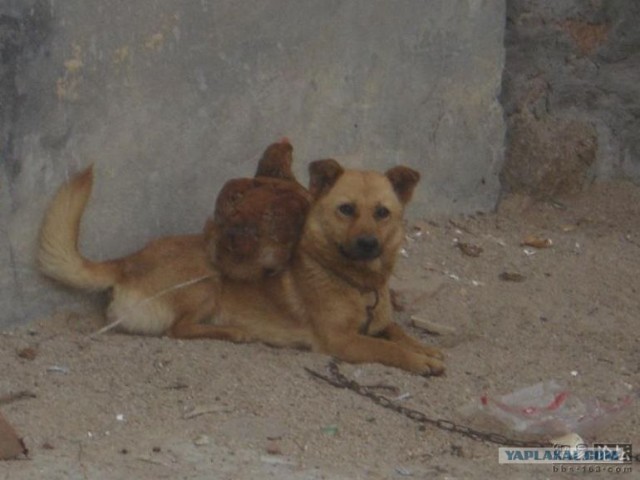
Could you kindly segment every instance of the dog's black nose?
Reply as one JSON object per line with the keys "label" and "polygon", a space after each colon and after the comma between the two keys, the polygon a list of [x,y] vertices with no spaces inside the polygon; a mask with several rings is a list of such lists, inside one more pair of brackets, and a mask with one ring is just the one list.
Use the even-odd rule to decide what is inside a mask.
{"label": "dog's black nose", "polygon": [[350,260],[359,261],[368,261],[378,258],[382,253],[382,247],[377,237],[372,235],[363,235],[353,239],[353,241],[343,246],[340,246],[340,251],[343,256]]}
{"label": "dog's black nose", "polygon": [[370,255],[377,254],[379,250],[380,245],[378,239],[374,236],[368,235],[370,236],[362,236],[356,239],[356,244],[357,248],[362,254],[366,255]]}

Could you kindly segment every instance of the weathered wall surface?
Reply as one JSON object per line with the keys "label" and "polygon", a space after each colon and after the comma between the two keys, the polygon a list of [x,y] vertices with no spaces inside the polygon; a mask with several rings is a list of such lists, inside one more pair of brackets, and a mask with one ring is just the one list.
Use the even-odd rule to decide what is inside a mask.
{"label": "weathered wall surface", "polygon": [[624,0],[588,1],[576,0],[508,0],[507,5],[506,47],[507,51],[502,97],[507,119],[507,138],[505,163],[502,178],[506,188],[544,197],[578,190],[591,179],[627,178],[640,183],[640,28],[640,2]]}
{"label": "weathered wall surface", "polygon": [[0,117],[0,326],[50,313],[54,306],[71,305],[82,297],[43,281],[33,267],[34,242],[45,204],[62,180],[92,161],[96,166],[96,186],[83,226],[82,249],[95,259],[119,256],[140,247],[153,236],[199,231],[221,185],[230,177],[252,175],[258,155],[266,145],[284,134],[293,140],[299,173],[306,182],[305,163],[332,155],[350,166],[385,169],[401,162],[420,169],[424,178],[411,211],[412,215],[493,208],[498,194],[504,131],[499,94],[503,61],[504,2],[471,0],[390,1],[376,0],[263,0],[245,1],[225,0],[132,2],[121,0],[5,0],[0,7],[0,95],[2,111]]}

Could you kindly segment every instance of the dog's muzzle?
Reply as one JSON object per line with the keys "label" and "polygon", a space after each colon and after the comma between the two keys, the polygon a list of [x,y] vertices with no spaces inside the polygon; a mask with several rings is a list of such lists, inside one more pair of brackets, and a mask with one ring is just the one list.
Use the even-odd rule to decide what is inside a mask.
{"label": "dog's muzzle", "polygon": [[352,260],[366,261],[375,259],[382,254],[382,247],[377,237],[370,235],[365,235],[356,238],[351,243],[346,246],[341,246],[340,249],[343,256]]}

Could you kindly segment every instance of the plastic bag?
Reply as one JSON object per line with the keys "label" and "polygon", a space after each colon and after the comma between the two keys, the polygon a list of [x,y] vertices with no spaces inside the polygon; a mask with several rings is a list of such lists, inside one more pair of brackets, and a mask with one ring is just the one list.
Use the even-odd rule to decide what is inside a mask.
{"label": "plastic bag", "polygon": [[462,410],[467,417],[484,417],[485,419],[497,421],[510,431],[529,436],[541,436],[549,438],[574,432],[583,437],[591,437],[612,422],[617,415],[633,403],[633,396],[627,395],[613,404],[594,399],[582,399],[552,380],[532,385],[502,396],[482,395],[478,401]]}

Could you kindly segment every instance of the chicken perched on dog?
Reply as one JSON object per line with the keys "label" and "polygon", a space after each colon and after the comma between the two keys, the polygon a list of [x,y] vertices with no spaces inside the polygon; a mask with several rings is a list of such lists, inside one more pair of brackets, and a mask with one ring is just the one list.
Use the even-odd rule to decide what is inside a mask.
{"label": "chicken perched on dog", "polygon": [[255,178],[241,178],[228,181],[218,195],[213,216],[205,225],[204,234],[210,260],[222,274],[231,279],[245,281],[255,280],[265,275],[276,275],[287,267],[302,230],[310,202],[310,194],[297,181],[291,169],[293,147],[286,138],[267,147],[259,162]]}

